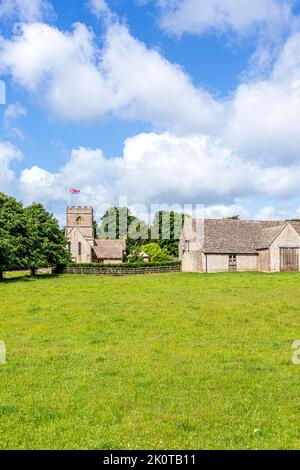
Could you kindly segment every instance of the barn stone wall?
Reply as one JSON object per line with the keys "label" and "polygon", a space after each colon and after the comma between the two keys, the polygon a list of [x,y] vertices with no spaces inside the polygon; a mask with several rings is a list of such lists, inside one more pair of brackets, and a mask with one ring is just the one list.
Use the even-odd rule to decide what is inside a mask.
{"label": "barn stone wall", "polygon": [[219,254],[215,255],[211,254],[212,255],[209,254],[205,257],[207,258],[206,265],[207,273],[228,272],[229,270],[229,255],[225,255]]}
{"label": "barn stone wall", "polygon": [[293,227],[291,225],[287,225],[286,227],[271,245],[269,250],[270,254],[270,272],[280,272],[280,248],[300,248],[300,237]]}
{"label": "barn stone wall", "polygon": [[[205,266],[202,261],[202,254],[204,231],[204,222],[201,220],[197,220],[187,219],[185,223],[183,228],[179,245],[179,257],[182,263],[182,272],[202,272],[205,270]],[[187,240],[188,242],[188,248],[184,245]]]}
{"label": "barn stone wall", "polygon": [[270,264],[269,253],[269,249],[259,250],[258,263],[258,271],[261,272],[269,272],[270,270]]}
{"label": "barn stone wall", "polygon": [[242,272],[257,271],[258,269],[258,257],[255,253],[254,255],[238,255],[237,258],[237,271]]}
{"label": "barn stone wall", "polygon": [[[203,272],[213,273],[222,272],[229,272],[229,254],[208,254],[204,263],[203,264]],[[258,256],[255,254],[251,255],[237,255],[237,271],[243,272],[256,271],[258,270]]]}
{"label": "barn stone wall", "polygon": [[185,272],[201,272],[203,271],[202,264],[202,253],[198,251],[192,251],[194,252],[184,253],[185,254],[181,257],[182,265],[182,271]]}

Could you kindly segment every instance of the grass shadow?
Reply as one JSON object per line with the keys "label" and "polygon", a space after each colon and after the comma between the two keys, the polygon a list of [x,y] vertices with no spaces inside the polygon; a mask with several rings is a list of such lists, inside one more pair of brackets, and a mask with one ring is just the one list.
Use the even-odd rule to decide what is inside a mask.
{"label": "grass shadow", "polygon": [[29,274],[25,274],[22,276],[17,276],[13,277],[5,278],[1,281],[0,280],[0,285],[2,284],[6,284],[22,282],[31,282],[35,280],[44,280],[56,278],[58,278],[61,276],[58,274],[38,274],[34,276],[33,276]]}

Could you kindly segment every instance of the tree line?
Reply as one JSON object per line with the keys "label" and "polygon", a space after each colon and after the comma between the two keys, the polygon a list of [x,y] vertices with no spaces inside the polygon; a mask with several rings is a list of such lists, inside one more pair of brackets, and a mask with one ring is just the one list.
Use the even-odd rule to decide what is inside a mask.
{"label": "tree line", "polygon": [[111,207],[105,212],[97,229],[96,235],[101,238],[116,239],[126,239],[127,254],[132,262],[138,261],[140,251],[151,252],[153,261],[157,261],[164,260],[171,257],[178,257],[178,243],[186,215],[172,211],[158,211],[154,216],[152,225],[148,225],[137,217],[132,214],[129,208],[125,207]]}
{"label": "tree line", "polygon": [[[30,270],[33,276],[39,268],[53,267],[60,268],[71,261],[67,248],[67,240],[64,233],[55,217],[45,209],[42,204],[35,203],[25,207],[13,197],[0,193],[0,280],[2,280],[4,271],[17,270]],[[178,242],[185,215],[174,212],[160,211],[155,214],[151,227],[132,214],[129,208],[118,208],[114,207],[107,210],[101,219],[100,226],[94,225],[95,235],[101,238],[126,239],[128,260],[132,262],[142,261],[141,252],[145,251],[149,256],[151,261],[162,262],[178,256]]]}
{"label": "tree line", "polygon": [[0,280],[3,280],[3,271],[14,270],[30,270],[33,275],[40,268],[65,266],[70,260],[69,255],[66,249],[67,243],[63,230],[59,227],[59,223],[50,213],[46,211],[42,204],[35,204],[25,207],[15,199],[0,192]]}

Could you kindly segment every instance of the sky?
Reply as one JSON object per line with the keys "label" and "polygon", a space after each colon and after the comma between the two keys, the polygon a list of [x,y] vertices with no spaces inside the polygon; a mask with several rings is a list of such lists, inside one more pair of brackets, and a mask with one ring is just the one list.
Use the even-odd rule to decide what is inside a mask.
{"label": "sky", "polygon": [[142,217],[146,217],[144,209],[152,204],[202,206],[204,217],[216,218],[237,215],[249,219],[300,219],[300,0],[0,0],[0,190],[28,204],[41,201],[63,224],[68,188],[81,189],[80,195],[71,196],[71,205],[92,205],[98,218],[110,205],[117,205],[121,196]]}

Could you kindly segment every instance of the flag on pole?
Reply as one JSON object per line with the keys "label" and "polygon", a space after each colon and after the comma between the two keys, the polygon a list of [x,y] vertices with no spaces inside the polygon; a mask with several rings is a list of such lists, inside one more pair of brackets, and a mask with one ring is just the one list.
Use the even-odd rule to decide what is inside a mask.
{"label": "flag on pole", "polygon": [[67,199],[67,205],[69,208],[70,204],[70,194],[79,194],[81,191],[77,189],[73,188],[69,188],[68,190]]}

